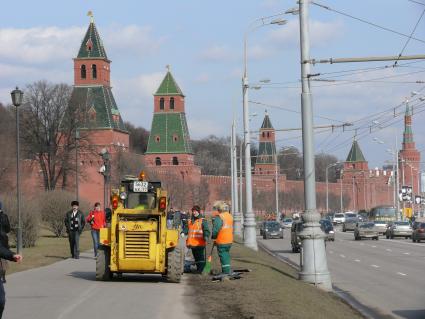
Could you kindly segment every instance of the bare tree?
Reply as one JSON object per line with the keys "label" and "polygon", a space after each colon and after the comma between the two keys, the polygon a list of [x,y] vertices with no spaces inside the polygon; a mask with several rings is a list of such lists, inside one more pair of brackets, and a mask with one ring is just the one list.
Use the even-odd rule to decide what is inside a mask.
{"label": "bare tree", "polygon": [[[326,181],[326,167],[331,164],[338,162],[338,158],[333,155],[328,154],[324,153],[320,153],[315,155],[315,163],[316,181],[322,182]],[[337,180],[337,172],[338,168],[337,166],[333,166],[328,169],[328,176],[329,182],[336,182]]]}
{"label": "bare tree", "polygon": [[137,127],[132,124],[129,122],[125,122],[124,124],[129,133],[130,147],[130,151],[135,153],[142,154],[146,152],[149,136],[149,131],[141,127]]}
{"label": "bare tree", "polygon": [[0,192],[3,191],[10,190],[10,183],[6,182],[6,181],[10,175],[10,171],[12,170],[16,171],[14,164],[16,164],[15,156],[16,152],[15,143],[15,132],[14,117],[12,113],[12,109],[6,108],[0,103],[0,149],[3,150],[0,159],[0,179],[3,183],[0,183]]}

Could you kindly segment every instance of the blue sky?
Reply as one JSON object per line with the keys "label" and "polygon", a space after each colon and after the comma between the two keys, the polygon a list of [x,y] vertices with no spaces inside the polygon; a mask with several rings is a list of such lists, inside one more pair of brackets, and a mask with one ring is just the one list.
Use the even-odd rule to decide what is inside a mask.
{"label": "blue sky", "polygon": [[[112,81],[113,91],[124,120],[150,129],[153,106],[153,94],[165,73],[165,66],[170,63],[172,72],[186,96],[186,112],[192,138],[201,138],[211,134],[222,136],[229,134],[232,117],[235,111],[241,132],[241,84],[244,33],[254,19],[283,12],[296,5],[296,1],[272,0],[161,1],[129,0],[119,1],[38,1],[22,0],[18,9],[15,3],[4,1],[0,15],[0,102],[9,103],[9,93],[16,84],[23,87],[28,83],[42,79],[73,84],[72,58],[75,57],[89,22],[86,12],[92,10],[99,31],[112,64]],[[355,121],[353,126],[344,131],[339,128],[318,130],[315,138],[316,150],[332,153],[345,160],[356,128],[360,145],[371,167],[380,166],[391,157],[385,150],[393,145],[396,133],[401,140],[403,106],[396,109],[397,118],[391,117],[394,112],[391,108],[398,106],[414,91],[425,93],[425,84],[415,81],[425,81],[425,62],[399,62],[399,67],[378,68],[393,65],[389,62],[317,65],[312,69],[312,73],[320,73],[313,85],[315,125],[324,125]],[[263,85],[262,90],[250,90],[251,112],[259,114],[250,122],[253,130],[260,126],[266,106],[275,129],[300,128],[299,64],[298,16],[284,15],[288,22],[285,26],[265,25],[248,34],[248,71],[250,83],[254,84],[268,77],[272,84]],[[311,25],[311,57],[316,58],[398,55],[406,42],[406,38],[312,5],[310,17]],[[331,8],[405,34],[411,33],[425,6],[408,0],[381,0],[355,1],[319,0]],[[420,113],[425,105],[416,94],[410,101],[418,111],[414,118],[414,133],[418,149],[425,149],[424,113]],[[277,133],[278,146],[301,145],[300,132],[294,131]],[[425,42],[410,40],[403,55],[424,53]],[[425,41],[425,16],[417,26],[414,37]],[[372,142],[375,136],[388,144]],[[327,74],[348,70],[356,71]]]}

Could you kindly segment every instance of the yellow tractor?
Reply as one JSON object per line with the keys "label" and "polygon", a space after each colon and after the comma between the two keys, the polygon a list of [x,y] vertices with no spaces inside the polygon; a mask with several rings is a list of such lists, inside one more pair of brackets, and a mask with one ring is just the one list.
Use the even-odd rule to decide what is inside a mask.
{"label": "yellow tractor", "polygon": [[100,230],[100,242],[96,264],[96,280],[111,280],[114,274],[130,273],[161,274],[171,282],[180,282],[184,267],[184,247],[179,235],[180,231],[178,227],[167,228],[167,192],[161,188],[161,183],[146,181],[143,171],[138,178],[128,176],[122,181],[118,190],[113,190],[111,198],[112,213],[107,227]]}

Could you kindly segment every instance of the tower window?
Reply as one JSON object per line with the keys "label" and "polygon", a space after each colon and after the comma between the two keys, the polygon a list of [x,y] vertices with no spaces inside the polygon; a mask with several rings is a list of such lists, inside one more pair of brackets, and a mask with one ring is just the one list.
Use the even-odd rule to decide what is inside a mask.
{"label": "tower window", "polygon": [[160,141],[160,136],[155,136],[155,140],[158,144]]}
{"label": "tower window", "polygon": [[264,139],[265,135],[265,132],[262,132],[262,136]]}
{"label": "tower window", "polygon": [[160,110],[164,110],[164,98],[160,98]]}
{"label": "tower window", "polygon": [[97,67],[94,63],[92,66],[92,78],[95,79],[97,78]]}
{"label": "tower window", "polygon": [[270,132],[267,132],[267,137],[270,137]]}
{"label": "tower window", "polygon": [[178,165],[179,163],[178,158],[177,157],[173,157],[172,160],[172,164],[174,165]]}
{"label": "tower window", "polygon": [[173,97],[171,97],[170,100],[170,109],[173,110],[174,110],[174,103],[175,101]]}
{"label": "tower window", "polygon": [[161,161],[160,157],[156,157],[155,160],[155,165],[157,166],[161,166]]}
{"label": "tower window", "polygon": [[83,64],[81,67],[81,77],[82,79],[86,79],[86,66]]}
{"label": "tower window", "polygon": [[173,142],[177,142],[178,140],[178,135],[177,134],[173,134]]}

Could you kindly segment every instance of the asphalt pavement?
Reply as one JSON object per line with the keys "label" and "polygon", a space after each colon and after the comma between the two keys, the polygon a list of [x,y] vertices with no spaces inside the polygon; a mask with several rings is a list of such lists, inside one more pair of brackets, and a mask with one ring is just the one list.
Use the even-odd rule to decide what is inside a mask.
{"label": "asphalt pavement", "polygon": [[124,275],[122,279],[116,279],[110,282],[101,282],[95,281],[95,261],[91,254],[83,253],[79,259],[69,259],[47,266],[13,274],[7,276],[7,281],[5,285],[7,302],[3,318],[8,319],[48,319],[89,318],[93,319],[122,318],[130,319],[137,318],[166,318],[189,319],[197,317],[186,300],[193,300],[190,289],[184,278],[182,283],[176,284],[166,282],[161,276],[143,275]]}
{"label": "asphalt pavement", "polygon": [[[425,243],[414,243],[410,240],[402,239],[385,239],[382,235],[378,241],[366,239],[355,242],[353,232],[342,232],[337,228],[335,242],[327,242],[326,246],[328,265],[335,290],[351,299],[358,305],[365,309],[371,317],[384,318],[389,316],[397,318],[425,318]],[[287,260],[294,264],[299,265],[299,253],[292,253],[290,241],[290,230],[285,228],[285,238],[269,240],[258,239],[265,247],[283,259]]]}

